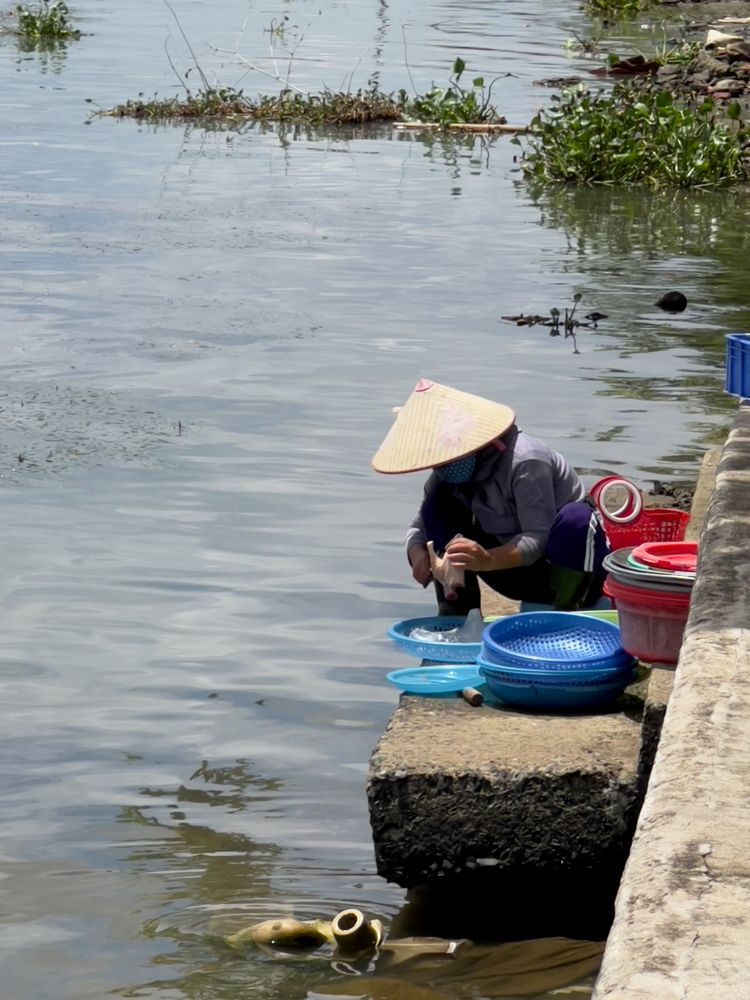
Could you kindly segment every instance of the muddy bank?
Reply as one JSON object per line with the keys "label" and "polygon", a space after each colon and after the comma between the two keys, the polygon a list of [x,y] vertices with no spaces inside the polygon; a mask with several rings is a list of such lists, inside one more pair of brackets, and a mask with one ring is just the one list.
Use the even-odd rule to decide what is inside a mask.
{"label": "muddy bank", "polygon": [[677,96],[696,101],[709,98],[718,106],[728,108],[734,101],[739,104],[741,117],[747,119],[750,115],[750,41],[747,36],[750,29],[750,4],[742,4],[744,14],[724,13],[695,25],[689,25],[686,31],[686,41],[699,43],[699,47],[691,60],[684,65],[669,64],[658,67],[654,76],[658,84],[667,87]]}
{"label": "muddy bank", "polygon": [[[750,121],[750,3],[740,0],[724,3],[687,4],[663,0],[658,9],[679,13],[683,20],[681,25],[665,25],[674,32],[665,51],[653,56],[636,53],[621,52],[609,62],[603,52],[603,63],[591,69],[592,77],[614,81],[630,80],[635,84],[668,90],[677,97],[694,103],[709,99],[721,109],[737,102],[741,119]],[[571,76],[534,81],[537,85],[555,88],[564,88],[592,82],[580,76]],[[595,54],[598,50],[597,41],[582,42],[582,50]]]}
{"label": "muddy bank", "polygon": [[691,510],[695,489],[695,483],[664,483],[660,481],[654,481],[652,488],[645,493],[645,501],[648,507],[668,507],[688,512]]}

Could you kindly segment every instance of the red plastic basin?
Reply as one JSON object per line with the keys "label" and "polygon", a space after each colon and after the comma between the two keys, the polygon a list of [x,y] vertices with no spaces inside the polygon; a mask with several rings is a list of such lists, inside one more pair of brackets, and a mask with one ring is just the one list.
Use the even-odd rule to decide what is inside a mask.
{"label": "red plastic basin", "polygon": [[678,660],[685,626],[689,612],[691,589],[686,589],[685,593],[675,593],[630,586],[619,582],[608,576],[604,585],[604,593],[612,599],[617,610],[623,648],[629,653],[646,662],[675,664]]}
{"label": "red plastic basin", "polygon": [[698,541],[678,541],[676,542],[649,542],[643,543],[634,548],[631,554],[633,559],[645,566],[674,571],[695,573],[697,564],[698,548]]}

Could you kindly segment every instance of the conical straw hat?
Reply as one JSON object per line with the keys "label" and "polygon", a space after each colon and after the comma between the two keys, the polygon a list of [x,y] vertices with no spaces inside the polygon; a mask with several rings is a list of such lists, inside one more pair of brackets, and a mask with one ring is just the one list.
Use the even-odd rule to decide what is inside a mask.
{"label": "conical straw hat", "polygon": [[481,448],[505,432],[515,422],[515,413],[508,407],[422,378],[400,411],[372,460],[372,467],[379,472],[389,474],[404,473],[428,469],[465,456]]}

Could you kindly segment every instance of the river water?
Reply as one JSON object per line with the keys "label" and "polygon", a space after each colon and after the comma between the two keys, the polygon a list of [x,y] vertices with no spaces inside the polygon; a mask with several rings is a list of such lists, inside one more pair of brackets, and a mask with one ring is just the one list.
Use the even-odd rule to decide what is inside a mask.
{"label": "river water", "polygon": [[[734,405],[723,393],[723,333],[747,328],[744,196],[532,192],[522,183],[508,138],[449,140],[378,131],[319,135],[250,128],[209,130],[89,117],[91,111],[143,93],[171,94],[193,60],[168,7],[157,0],[82,0],[72,8],[83,38],[55,52],[23,51],[10,35],[0,39],[2,102],[0,470],[3,516],[1,708],[4,755],[0,841],[3,997],[66,1000],[108,996],[300,999],[335,977],[326,965],[231,953],[213,933],[220,922],[240,924],[278,915],[327,916],[351,904],[391,922],[403,908],[404,893],[375,875],[364,791],[368,758],[397,700],[384,675],[405,662],[383,637],[388,623],[431,610],[426,595],[410,583],[399,544],[421,489],[415,478],[375,477],[368,465],[397,405],[422,375],[511,403],[524,427],[558,447],[587,475],[618,471],[640,482],[694,478],[704,447],[722,439]],[[175,0],[174,10],[206,76],[254,93],[278,87],[248,62],[304,88],[363,86],[373,77],[386,90],[444,81],[457,54],[475,75],[496,76],[495,103],[510,121],[525,121],[551,94],[534,81],[588,70],[564,43],[588,24],[574,3],[376,0],[241,5],[230,0]],[[576,292],[609,319],[571,342],[501,320],[504,315],[566,307]],[[652,305],[671,286],[687,292],[691,308],[676,319]]]}

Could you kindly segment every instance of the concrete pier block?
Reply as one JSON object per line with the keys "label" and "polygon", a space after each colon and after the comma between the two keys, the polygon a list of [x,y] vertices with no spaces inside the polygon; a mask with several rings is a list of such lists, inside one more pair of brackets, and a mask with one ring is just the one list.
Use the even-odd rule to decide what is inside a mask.
{"label": "concrete pier block", "polygon": [[403,695],[371,758],[367,791],[378,873],[403,888],[481,867],[516,872],[522,869],[586,870],[621,865],[626,856],[639,806],[639,762],[644,683],[627,691],[616,710],[602,714],[552,715],[518,712],[497,704],[472,708],[459,698],[419,698]]}

